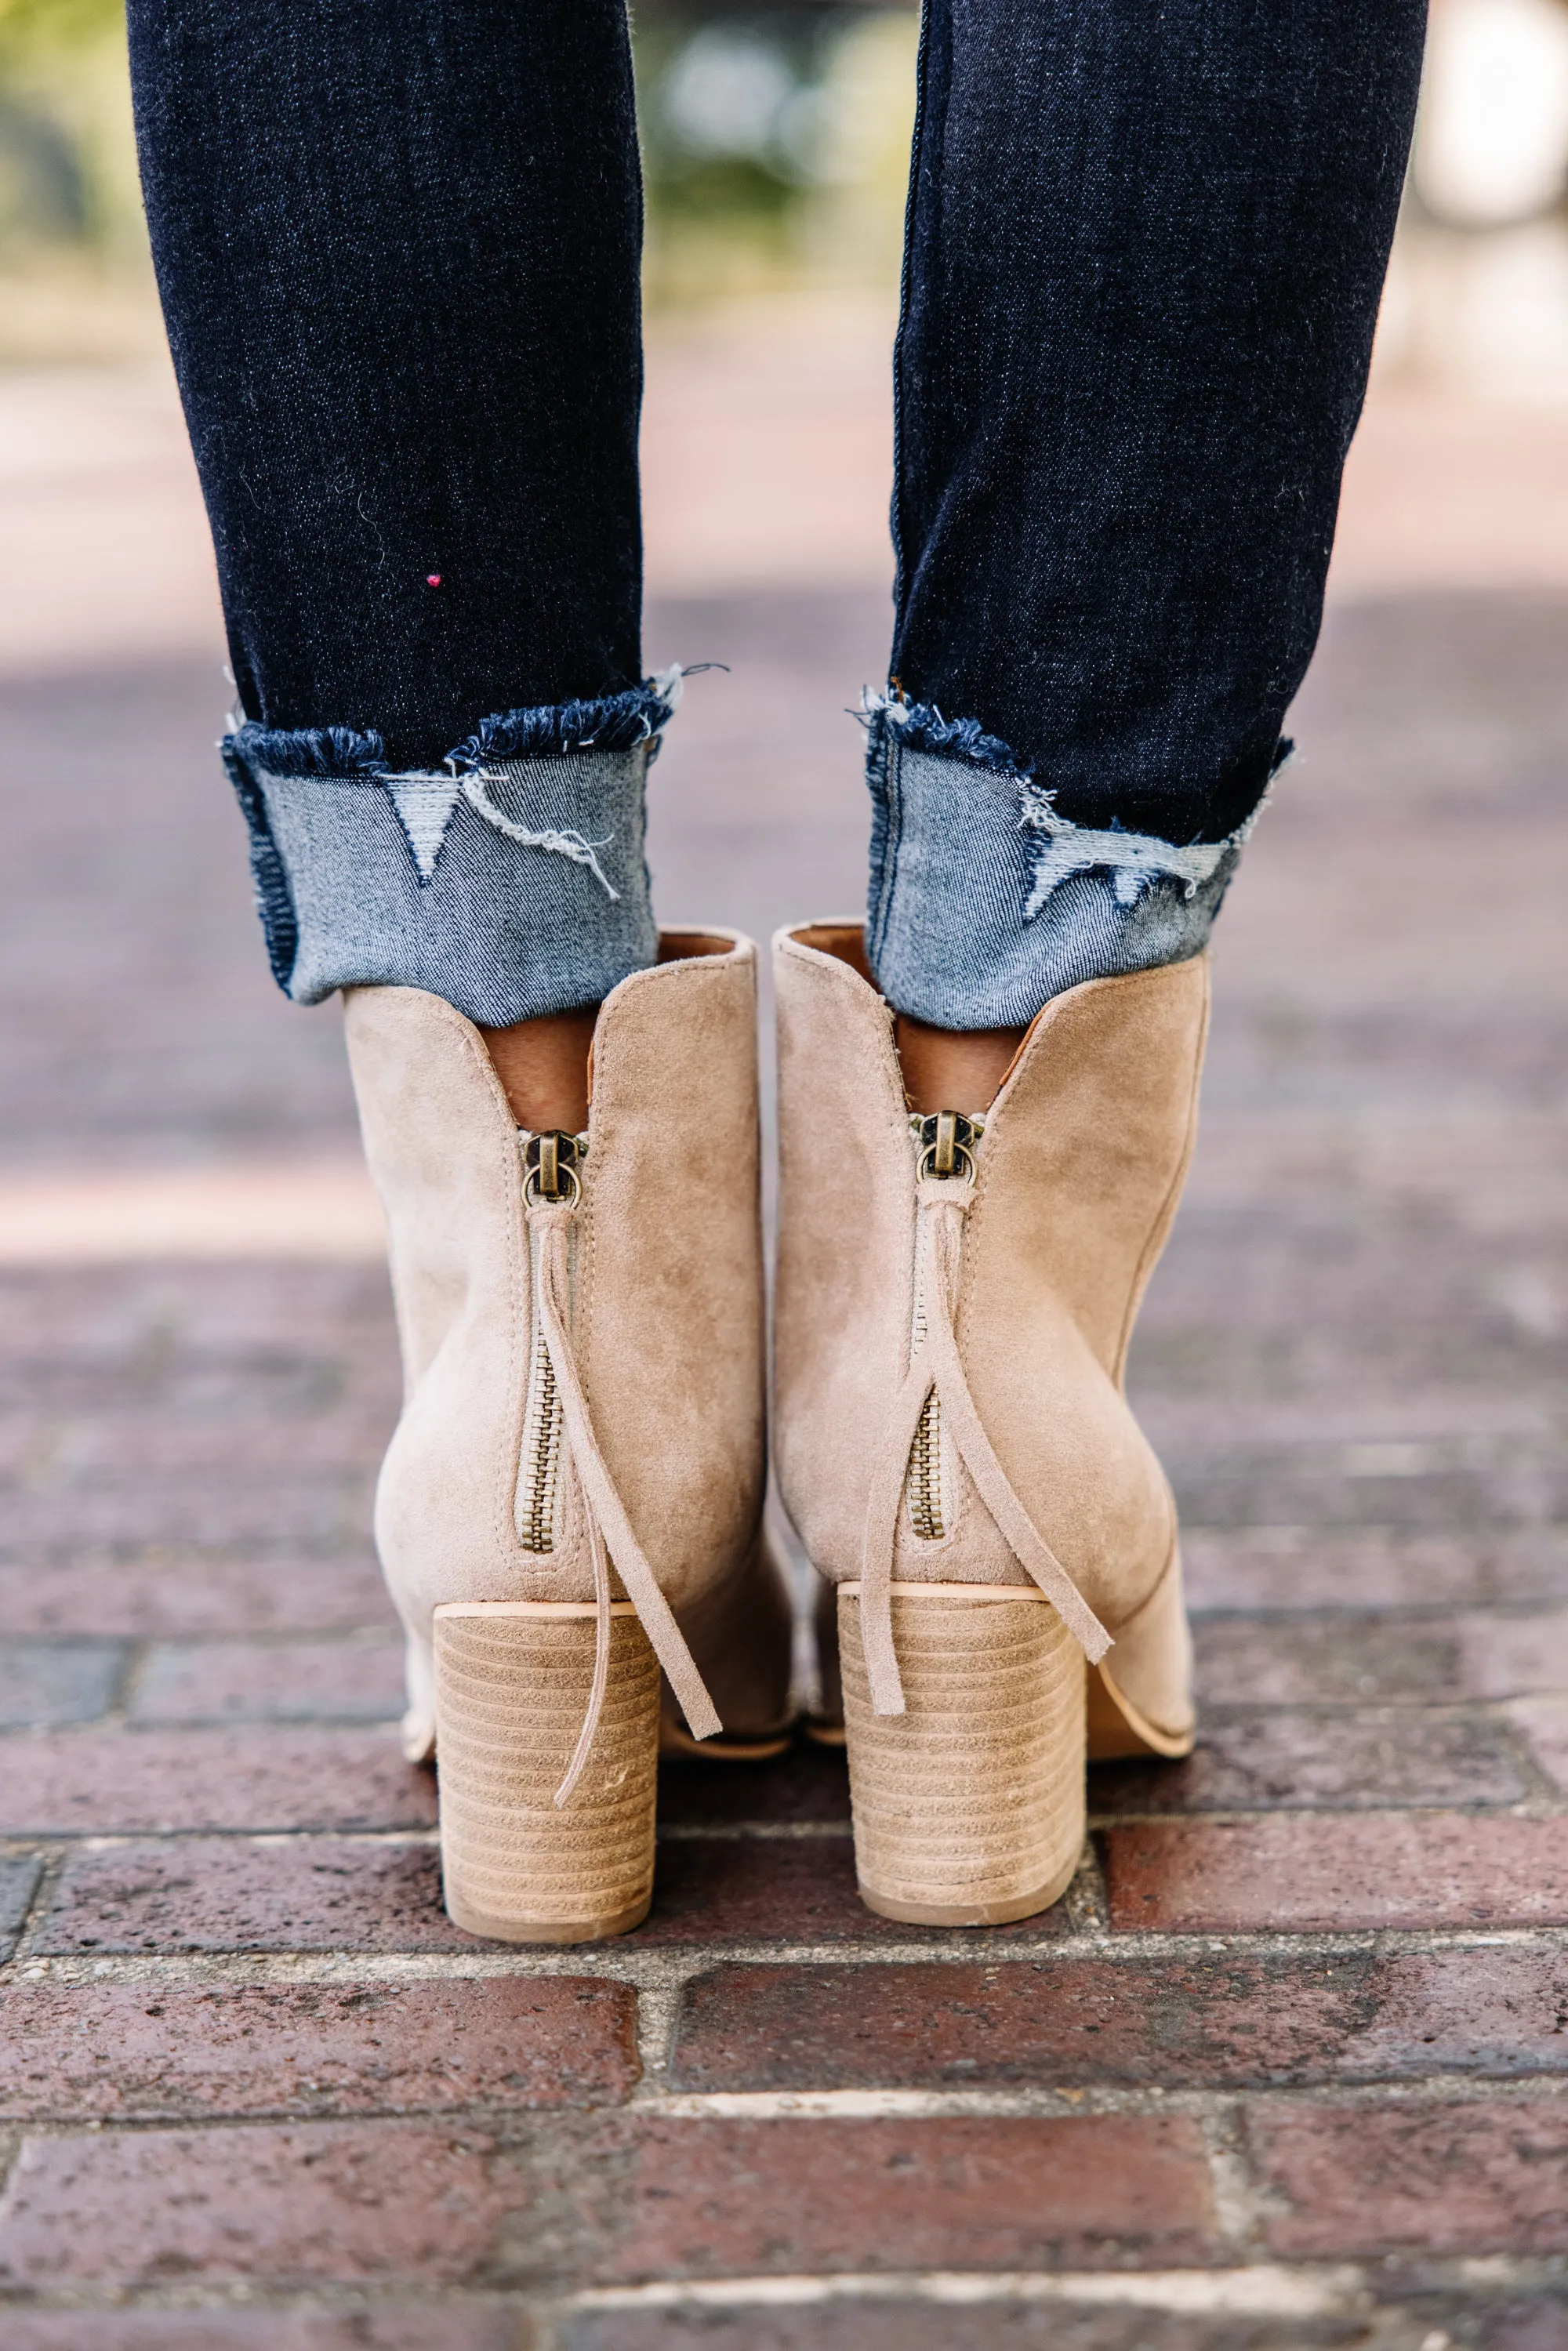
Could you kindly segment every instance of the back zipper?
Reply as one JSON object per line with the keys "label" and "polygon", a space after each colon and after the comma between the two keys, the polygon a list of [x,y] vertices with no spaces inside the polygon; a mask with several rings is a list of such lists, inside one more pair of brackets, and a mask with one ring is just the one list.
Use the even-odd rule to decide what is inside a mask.
{"label": "back zipper", "polygon": [[[939,1399],[934,1388],[922,1411],[912,1446],[905,1490],[910,1526],[916,1539],[941,1541],[948,1531],[950,1478],[946,1472]],[[985,1126],[984,1118],[951,1112],[925,1115],[912,1113],[908,1124],[917,1147],[916,1176],[972,1183],[975,1174],[975,1151]],[[925,1337],[925,1318],[923,1230],[917,1220],[915,1246],[911,1356],[918,1355]]]}
{"label": "back zipper", "polygon": [[[538,1238],[529,1233],[530,1345],[528,1374],[514,1509],[515,1531],[522,1549],[540,1555],[555,1550],[559,1529],[559,1463],[563,1417],[555,1373],[543,1335],[539,1299],[540,1271]],[[588,1149],[588,1136],[558,1131],[533,1132],[518,1128],[517,1142],[525,1199],[556,1201],[574,1207],[581,1192],[579,1170]]]}

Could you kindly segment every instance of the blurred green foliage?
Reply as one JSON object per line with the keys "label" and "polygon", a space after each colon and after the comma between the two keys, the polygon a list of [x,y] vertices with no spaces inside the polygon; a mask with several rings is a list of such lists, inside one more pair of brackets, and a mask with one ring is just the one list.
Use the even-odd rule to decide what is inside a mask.
{"label": "blurred green foliage", "polygon": [[0,0],[0,259],[12,266],[65,248],[107,256],[140,251],[141,232],[130,128],[122,0]]}
{"label": "blurred green foliage", "polygon": [[633,19],[648,222],[645,280],[653,304],[775,287],[895,283],[913,114],[917,25],[914,6],[860,0],[860,5],[703,5],[703,0],[643,0]]}
{"label": "blurred green foliage", "polygon": [[0,47],[55,54],[68,53],[109,38],[118,38],[123,17],[123,0],[0,0]]}

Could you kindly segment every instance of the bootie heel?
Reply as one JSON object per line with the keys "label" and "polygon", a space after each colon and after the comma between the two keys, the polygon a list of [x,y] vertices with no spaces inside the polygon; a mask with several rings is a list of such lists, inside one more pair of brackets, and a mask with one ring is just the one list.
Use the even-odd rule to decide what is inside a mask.
{"label": "bootie heel", "polygon": [[446,1908],[455,1924],[477,1935],[515,1942],[575,1943],[626,1932],[645,1917],[653,1891],[660,1696],[659,1663],[631,1604],[612,1604],[605,1687],[591,1750],[574,1786],[557,1802],[575,1760],[596,1673],[596,1610],[592,1604],[545,1603],[447,1604],[434,1609],[435,1705],[442,1863]]}
{"label": "bootie heel", "polygon": [[931,1925],[985,1926],[1027,1917],[1056,1902],[1074,1876],[1085,1834],[1085,1673],[1079,1644],[1048,1601],[1019,1587],[894,1583],[891,1611],[907,1708],[901,1716],[873,1713],[864,1657],[858,1583],[839,1586],[839,1628],[857,1872],[862,1897],[873,1910],[894,1919]]}

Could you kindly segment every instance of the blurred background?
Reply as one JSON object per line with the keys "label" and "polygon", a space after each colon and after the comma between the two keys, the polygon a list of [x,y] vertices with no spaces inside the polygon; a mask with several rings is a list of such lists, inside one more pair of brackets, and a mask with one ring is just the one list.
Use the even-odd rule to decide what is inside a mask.
{"label": "blurred background", "polygon": [[[129,1169],[320,1156],[347,1166],[352,1127],[334,1014],[291,1014],[273,995],[252,933],[238,825],[211,751],[225,707],[222,633],[203,514],[165,354],[138,204],[121,22],[115,0],[0,0],[0,788],[8,851],[26,872],[0,948],[0,1173],[50,1185],[91,1156],[94,1138],[111,1130],[119,1198]],[[657,773],[652,852],[666,914],[725,914],[761,933],[787,914],[859,904],[865,828],[857,730],[843,714],[886,663],[891,369],[917,26],[915,9],[883,0],[771,6],[730,0],[642,0],[634,23],[648,195],[647,659],[729,662],[695,685]],[[1323,662],[1396,624],[1418,672],[1470,678],[1461,737],[1508,750],[1500,687],[1476,668],[1489,629],[1561,667],[1557,598],[1568,586],[1568,0],[1436,0],[1422,115],[1364,423],[1349,470]],[[1319,662],[1317,737],[1329,748],[1356,707]]]}

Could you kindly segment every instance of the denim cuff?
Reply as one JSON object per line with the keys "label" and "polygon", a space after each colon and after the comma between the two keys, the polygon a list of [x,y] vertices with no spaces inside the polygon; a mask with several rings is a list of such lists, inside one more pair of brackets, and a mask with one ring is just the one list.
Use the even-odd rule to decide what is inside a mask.
{"label": "denim cuff", "polygon": [[1202,949],[1258,811],[1221,842],[1178,846],[1147,834],[1077,826],[1055,811],[1052,792],[1019,766],[1007,747],[971,721],[947,722],[930,707],[868,697],[868,778],[873,807],[866,952],[880,989],[895,1010],[936,1026],[959,1030],[1029,1024],[1052,997],[1079,983],[1183,960]]}
{"label": "denim cuff", "polygon": [[653,963],[657,947],[643,850],[645,774],[679,694],[678,672],[608,700],[513,712],[488,718],[434,770],[392,770],[379,735],[341,728],[287,731],[240,725],[222,747],[250,832],[253,879],[275,978],[293,1000],[314,1004],[344,986],[396,985],[430,989],[475,1021],[496,1027],[599,1001],[627,976]]}

